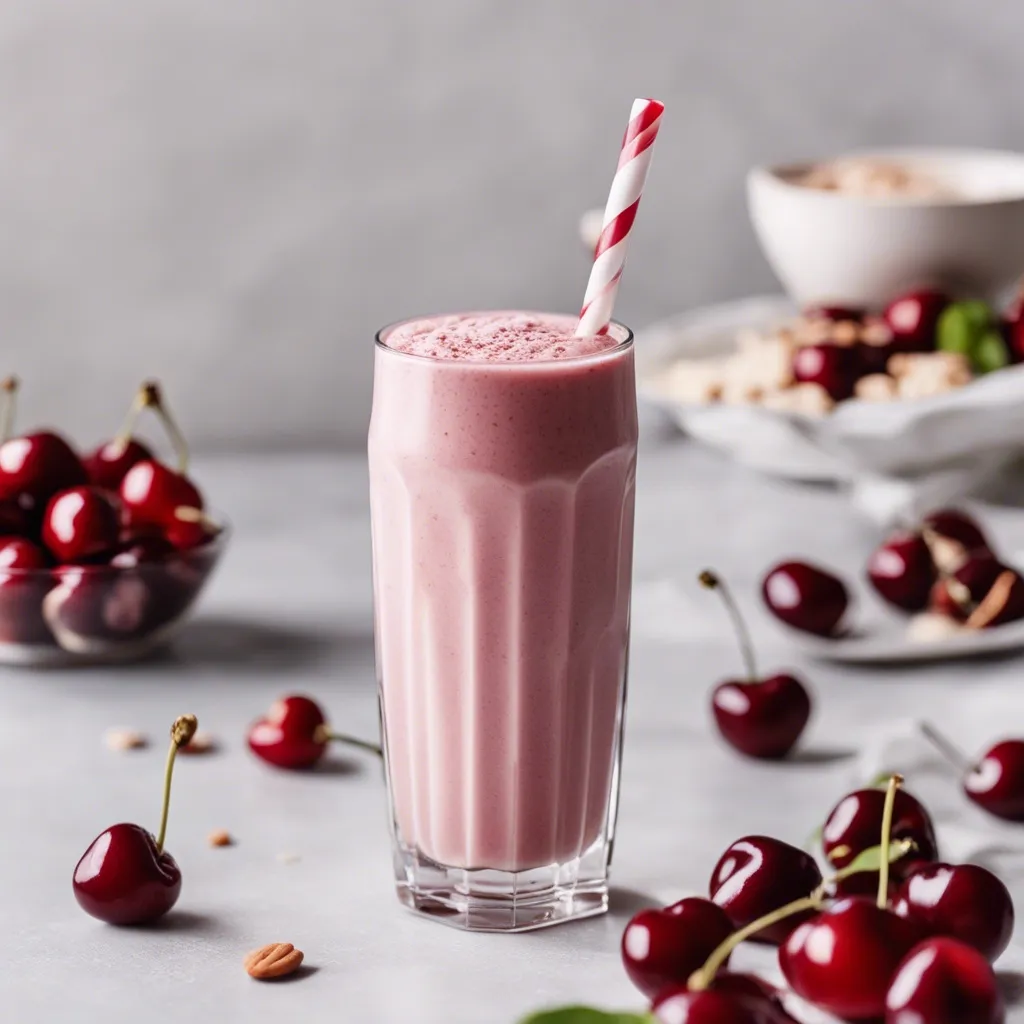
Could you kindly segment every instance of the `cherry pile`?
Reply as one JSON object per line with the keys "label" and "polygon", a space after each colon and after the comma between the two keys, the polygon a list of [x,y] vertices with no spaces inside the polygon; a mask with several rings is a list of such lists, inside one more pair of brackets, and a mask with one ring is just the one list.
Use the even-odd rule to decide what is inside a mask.
{"label": "cherry pile", "polygon": [[[865,576],[881,599],[899,612],[928,612],[969,629],[987,629],[1024,618],[1024,577],[1000,559],[979,524],[965,512],[943,508],[924,517],[918,525],[893,532],[869,557]],[[824,637],[843,636],[850,599],[846,584],[829,570],[803,561],[786,561],[769,569],[762,582],[762,595],[767,608],[788,627]]]}
{"label": "cherry pile", "polygon": [[1008,890],[993,873],[977,865],[940,862],[931,819],[923,806],[900,786],[902,779],[893,775],[886,790],[864,789],[845,796],[825,819],[821,844],[831,875],[824,880],[815,860],[806,852],[773,837],[747,836],[728,847],[713,870],[707,898],[688,897],[666,908],[641,910],[627,925],[620,944],[624,966],[633,983],[650,1001],[653,1018],[666,1024],[782,1024],[791,1020],[779,991],[760,977],[727,970],[732,951],[746,939],[778,945],[779,966],[793,993],[844,1020],[884,1020],[893,1024],[1000,1024],[1004,1016],[1001,996],[991,964],[1010,943],[1015,914]]}
{"label": "cherry pile", "polygon": [[[181,433],[163,401],[158,386],[150,381],[141,387],[119,435],[81,457],[62,436],[48,429],[12,436],[17,381],[11,378],[3,382],[3,417],[0,432],[0,641],[27,644],[59,644],[71,651],[87,651],[89,641],[98,638],[114,641],[142,636],[177,618],[192,600],[212,565],[204,552],[219,530],[205,513],[203,496],[187,475],[188,451]],[[177,468],[164,464],[133,432],[141,412],[153,409],[164,425],[177,453]],[[133,583],[121,577],[124,570],[137,570]]]}

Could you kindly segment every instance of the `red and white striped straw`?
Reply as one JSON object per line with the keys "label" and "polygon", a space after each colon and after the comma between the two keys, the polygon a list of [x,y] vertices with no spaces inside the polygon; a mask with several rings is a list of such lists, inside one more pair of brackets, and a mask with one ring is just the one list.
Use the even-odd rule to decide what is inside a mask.
{"label": "red and white striped straw", "polygon": [[606,333],[610,324],[616,295],[625,260],[629,237],[650,165],[664,107],[661,102],[651,99],[635,99],[624,137],[618,163],[605,209],[602,230],[595,249],[594,260],[575,336],[591,336]]}

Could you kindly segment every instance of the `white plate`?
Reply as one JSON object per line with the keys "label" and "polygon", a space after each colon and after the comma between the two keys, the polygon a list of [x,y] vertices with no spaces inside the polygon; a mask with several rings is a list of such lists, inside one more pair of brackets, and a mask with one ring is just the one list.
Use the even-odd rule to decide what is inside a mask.
{"label": "white plate", "polygon": [[757,406],[697,405],[675,400],[664,386],[664,373],[676,359],[719,355],[735,350],[735,333],[742,328],[766,329],[794,315],[793,303],[782,297],[755,297],[697,310],[638,331],[636,345],[639,389],[642,397],[665,411],[688,434],[728,452],[736,460],[761,470],[792,479],[848,482],[866,478],[914,481],[948,478],[947,498],[992,473],[1024,449],[1024,365],[986,375],[967,386],[935,398],[884,403],[845,401],[831,414],[816,418]]}
{"label": "white plate", "polygon": [[1024,619],[986,630],[965,631],[943,639],[924,642],[909,640],[905,631],[910,620],[894,615],[865,626],[863,632],[832,640],[783,627],[787,635],[802,652],[817,659],[846,663],[910,663],[973,657],[1012,651],[1024,647]]}

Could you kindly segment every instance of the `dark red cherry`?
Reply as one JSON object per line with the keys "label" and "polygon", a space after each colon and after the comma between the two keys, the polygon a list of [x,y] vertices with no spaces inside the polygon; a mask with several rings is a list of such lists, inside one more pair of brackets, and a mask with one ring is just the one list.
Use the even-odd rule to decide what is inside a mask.
{"label": "dark red cherry", "polygon": [[156,461],[151,460],[141,462],[132,467],[121,482],[120,495],[131,523],[151,523],[165,526],[174,521],[180,508],[203,510],[203,499],[195,485],[185,476]]}
{"label": "dark red cherry", "polygon": [[319,705],[308,696],[290,695],[275,701],[265,717],[255,722],[248,732],[248,742],[251,750],[262,759],[279,767],[294,769],[311,767],[323,756],[330,739],[325,716]]}
{"label": "dark red cherry", "polygon": [[171,741],[164,777],[163,802],[159,832],[156,837],[138,825],[123,823],[108,828],[91,843],[79,861],[73,873],[73,892],[80,906],[89,914],[111,924],[130,925],[150,922],[166,914],[175,904],[180,894],[182,879],[178,865],[164,847],[169,806],[171,778],[177,751],[192,739],[198,725],[194,715],[178,717],[171,729]]}
{"label": "dark red cherry", "polygon": [[109,556],[118,546],[121,528],[121,513],[119,505],[110,493],[94,486],[81,486],[60,492],[51,499],[44,514],[42,535],[44,543],[59,561],[67,563],[86,562]]}
{"label": "dark red cherry", "polygon": [[248,732],[248,747],[261,759],[282,768],[293,769],[311,768],[322,757],[329,743],[333,741],[356,747],[381,756],[382,752],[380,745],[351,736],[335,732],[329,727],[321,707],[311,698],[300,695],[289,695],[274,702],[266,716],[253,723]]}
{"label": "dark red cherry", "polygon": [[54,584],[48,573],[37,571],[48,567],[49,560],[45,552],[31,541],[21,537],[2,537],[0,541],[0,643],[35,645],[52,643],[52,636],[43,618],[41,609],[43,600]]}
{"label": "dark red cherry", "polygon": [[953,938],[972,946],[990,961],[995,961],[1008,945],[1014,928],[1014,907],[1009,891],[999,878],[983,867],[972,864],[953,865],[942,863],[919,865],[901,885],[893,904],[893,909],[899,916],[913,918],[926,927],[931,934]]}
{"label": "dark red cherry", "polygon": [[162,562],[174,554],[177,548],[161,535],[141,535],[134,539],[127,542],[122,540],[120,547],[110,560],[110,564],[118,568],[134,568],[141,564],[146,564]]}
{"label": "dark red cherry", "polygon": [[690,991],[680,987],[675,987],[654,1000],[651,1009],[654,1019],[662,1024],[775,1024],[780,1019],[775,1015],[772,1007],[731,993],[713,990]]}
{"label": "dark red cherry", "polygon": [[1008,739],[997,743],[969,770],[963,781],[963,788],[969,798],[994,816],[1016,822],[1024,822],[1024,740]]}
{"label": "dark red cherry", "polygon": [[720,970],[715,975],[708,988],[713,991],[726,994],[754,1004],[760,1011],[767,1013],[770,1024],[797,1024],[784,1007],[780,991],[762,978],[752,974]]}
{"label": "dark red cherry", "polygon": [[857,351],[851,346],[842,346],[828,342],[800,346],[793,354],[792,373],[797,382],[816,384],[823,388],[835,402],[851,397],[859,373],[860,365]]}
{"label": "dark red cherry", "polygon": [[200,512],[189,510],[183,513],[180,509],[178,514],[164,525],[164,534],[168,542],[177,550],[190,550],[201,546],[209,542],[217,536],[218,530],[214,522]]}
{"label": "dark red cherry", "polygon": [[73,883],[75,895],[80,906],[91,915],[112,924],[131,925],[152,921],[166,914],[178,900],[182,883],[181,872],[173,857],[165,851],[158,851],[154,835],[137,825],[122,823],[106,829],[91,843],[75,868]]}
{"label": "dark red cherry", "polygon": [[37,517],[33,517],[28,510],[12,499],[0,501],[0,536],[15,536],[33,539],[38,539],[38,528]]}
{"label": "dark red cherry", "polygon": [[737,750],[751,757],[773,759],[784,757],[795,745],[808,721],[811,711],[811,698],[805,686],[793,675],[777,674],[762,680],[758,675],[752,642],[744,620],[730,590],[721,579],[708,569],[699,575],[700,584],[710,589],[717,589],[732,619],[747,672],[746,680],[728,680],[717,685],[712,692],[712,708],[716,723],[724,739]]}
{"label": "dark red cherry", "polygon": [[765,759],[779,759],[785,757],[796,744],[811,715],[811,699],[805,686],[794,675],[778,674],[759,681],[725,681],[716,686],[712,694],[713,713],[720,732],[731,746],[750,757]]}
{"label": "dark red cherry", "polygon": [[882,1017],[889,984],[901,961],[923,935],[918,925],[879,907],[866,897],[850,897],[841,900],[795,929],[780,948],[778,963],[793,992],[819,1007],[846,1020],[867,1020]]}
{"label": "dark red cherry", "polygon": [[765,575],[762,585],[762,595],[767,606],[777,618],[793,628],[822,636],[833,636],[836,632],[849,604],[848,592],[843,582],[831,573],[812,564],[796,561],[788,561],[776,565]]}
{"label": "dark red cherry", "polygon": [[888,538],[870,557],[867,568],[867,576],[877,593],[888,603],[904,611],[920,611],[927,607],[936,575],[929,548],[920,532],[899,531]]}
{"label": "dark red cherry", "polygon": [[25,538],[6,536],[0,538],[0,570],[33,570],[46,568],[49,564],[49,560],[45,552],[35,544]]}
{"label": "dark red cherry", "polygon": [[83,460],[91,484],[117,492],[127,472],[140,462],[154,459],[153,454],[145,444],[131,437],[127,442],[115,440],[104,443]]}
{"label": "dark red cherry", "polygon": [[[712,874],[709,891],[712,901],[725,910],[736,930],[789,903],[808,896],[821,885],[822,877],[814,858],[804,851],[780,840],[764,836],[749,836],[735,842],[723,853]],[[754,936],[754,940],[780,944],[799,923],[815,915],[813,910],[800,915],[793,915],[768,927]]]}
{"label": "dark red cherry", "polygon": [[823,304],[807,307],[804,312],[805,316],[812,319],[824,319],[832,322],[851,321],[857,323],[862,322],[866,314],[866,310],[861,307]]}
{"label": "dark red cherry", "polygon": [[883,316],[893,334],[895,347],[902,352],[923,352],[935,350],[936,345],[936,329],[940,315],[949,303],[949,297],[936,289],[920,289],[903,294],[891,302],[884,311]]}
{"label": "dark red cherry", "polygon": [[709,900],[690,896],[664,909],[644,909],[632,918],[622,935],[621,954],[628,975],[637,988],[651,999],[670,985],[685,984],[693,973],[701,968],[711,955],[732,933],[732,925],[726,912]]}
{"label": "dark red cherry", "polygon": [[[834,869],[844,868],[861,852],[879,844],[886,793],[880,789],[862,789],[845,796],[829,814],[822,831],[822,846],[827,859]],[[892,840],[912,839],[917,848],[891,866],[890,874],[894,881],[899,881],[909,873],[915,864],[936,861],[938,854],[933,824],[925,808],[907,790],[899,789],[895,795],[891,833]],[[879,884],[878,872],[862,872],[844,880],[839,886],[844,892],[875,892]]]}
{"label": "dark red cherry", "polygon": [[42,506],[59,491],[86,483],[87,476],[81,461],[66,441],[56,433],[44,431],[11,439],[0,445],[0,499],[12,500],[26,497],[37,506]]}
{"label": "dark red cherry", "polygon": [[972,517],[959,509],[937,509],[923,518],[921,527],[930,550],[933,562],[940,572],[950,574],[956,572],[970,555],[993,554],[991,546],[982,529]]}
{"label": "dark red cherry", "polygon": [[899,966],[891,981],[885,1002],[885,1024],[1003,1024],[1005,1013],[1003,1000],[997,979],[989,963],[972,947],[948,938],[929,938],[913,948]]}

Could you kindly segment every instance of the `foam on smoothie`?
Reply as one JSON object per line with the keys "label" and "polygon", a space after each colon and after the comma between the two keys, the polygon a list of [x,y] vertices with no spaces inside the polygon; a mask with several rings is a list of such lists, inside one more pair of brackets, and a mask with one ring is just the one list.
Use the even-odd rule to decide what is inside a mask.
{"label": "foam on smoothie", "polygon": [[395,328],[386,339],[387,346],[399,352],[438,359],[480,362],[513,362],[517,363],[566,359],[594,354],[616,346],[619,341],[608,335],[575,338],[576,318],[562,315],[535,315],[519,313],[485,313],[443,316],[407,322]]}

